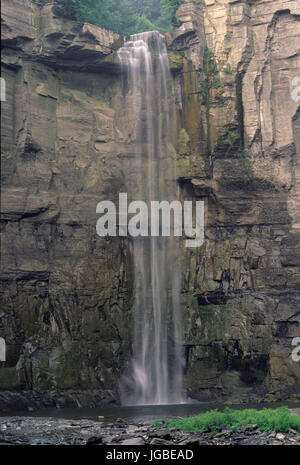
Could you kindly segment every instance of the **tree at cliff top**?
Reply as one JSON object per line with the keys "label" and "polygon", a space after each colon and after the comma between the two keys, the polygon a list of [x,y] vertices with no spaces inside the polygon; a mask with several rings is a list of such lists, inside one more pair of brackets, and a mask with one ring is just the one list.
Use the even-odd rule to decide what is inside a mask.
{"label": "tree at cliff top", "polygon": [[64,0],[65,3],[79,21],[92,23],[119,33],[125,35],[152,30],[157,30],[165,32],[171,29],[171,22],[175,12],[182,0]]}

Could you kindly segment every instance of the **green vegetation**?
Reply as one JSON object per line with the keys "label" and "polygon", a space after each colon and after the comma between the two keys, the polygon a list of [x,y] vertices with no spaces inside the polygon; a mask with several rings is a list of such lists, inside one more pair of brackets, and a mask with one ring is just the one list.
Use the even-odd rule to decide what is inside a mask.
{"label": "green vegetation", "polygon": [[238,133],[234,131],[229,131],[226,135],[223,140],[223,143],[228,147],[226,152],[226,156],[227,155],[234,145],[234,144],[240,137]]}
{"label": "green vegetation", "polygon": [[250,428],[258,427],[263,432],[268,432],[272,431],[281,432],[288,432],[290,428],[300,431],[300,416],[291,414],[286,406],[275,409],[269,409],[257,410],[253,409],[237,410],[226,408],[223,413],[216,409],[194,416],[181,419],[163,420],[158,420],[153,424],[156,426],[161,426],[189,432],[199,432],[207,430],[214,431],[214,427],[223,426],[228,429],[236,431],[239,426],[246,425]]}
{"label": "green vegetation", "polygon": [[236,154],[241,159],[244,169],[249,170],[254,164],[256,159],[259,158],[264,158],[264,153],[262,152],[258,154],[255,155],[246,151],[243,151]]}
{"label": "green vegetation", "polygon": [[[203,68],[199,67],[199,73],[203,72],[204,76],[200,83],[200,92],[202,96],[204,104],[206,108],[206,115],[208,123],[208,143],[209,153],[212,149],[212,143],[213,137],[210,126],[210,116],[211,118],[210,110],[217,101],[221,102],[223,97],[224,89],[220,80],[217,66],[215,58],[213,52],[206,46],[204,47],[203,62]],[[211,91],[216,90],[213,92]]]}
{"label": "green vegetation", "polygon": [[230,66],[231,65],[227,65],[224,69],[224,71],[226,74],[230,74],[230,76],[233,72]]}
{"label": "green vegetation", "polygon": [[78,21],[88,22],[111,30],[121,34],[125,35],[152,30],[158,30],[161,32],[166,32],[171,29],[171,22],[174,16],[176,10],[181,2],[181,0],[64,0],[65,4],[74,14]]}
{"label": "green vegetation", "polygon": [[[204,49],[203,62],[203,67],[204,79],[201,83],[201,92],[208,110],[211,106],[211,89],[221,89],[221,82],[218,76],[218,71],[213,52],[209,50],[209,49],[206,45]],[[221,97],[223,92],[222,90],[214,97]]]}

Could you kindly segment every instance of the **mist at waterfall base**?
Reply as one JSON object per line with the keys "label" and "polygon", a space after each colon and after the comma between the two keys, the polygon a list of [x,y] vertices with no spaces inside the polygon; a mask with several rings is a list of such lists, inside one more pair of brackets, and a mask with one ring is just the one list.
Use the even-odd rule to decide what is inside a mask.
{"label": "mist at waterfall base", "polygon": [[[179,255],[176,251],[180,248],[175,237],[134,237],[132,243],[132,252],[134,272],[133,304],[132,308],[134,325],[133,332],[133,350],[130,368],[122,383],[122,405],[150,405],[177,404],[187,402],[183,390],[183,368],[184,364],[180,310],[181,273]],[[121,104],[124,114],[128,114],[129,135],[135,146],[134,160],[136,177],[134,186],[127,186],[128,195],[144,201],[148,204],[153,200],[175,200],[178,196],[178,187],[176,181],[175,161],[176,153],[172,143],[175,125],[175,102],[165,37],[158,32],[153,31],[133,35],[118,52],[122,73],[123,95]]]}

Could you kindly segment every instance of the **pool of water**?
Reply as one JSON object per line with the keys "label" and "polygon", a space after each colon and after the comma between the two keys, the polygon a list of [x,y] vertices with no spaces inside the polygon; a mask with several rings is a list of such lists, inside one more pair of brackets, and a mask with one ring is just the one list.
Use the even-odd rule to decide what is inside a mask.
{"label": "pool of water", "polygon": [[[26,411],[15,411],[11,413],[6,412],[0,413],[0,416],[8,416],[13,417],[17,416],[58,418],[76,420],[80,419],[99,420],[99,417],[104,417],[100,420],[108,423],[112,423],[121,418],[122,419],[134,423],[151,423],[155,420],[161,418],[183,417],[197,414],[216,408],[222,410],[227,406],[223,404],[200,402],[195,402],[186,404],[166,405],[128,406],[114,406],[99,408],[72,408],[50,409],[37,410],[32,412]],[[268,404],[250,404],[234,405],[229,407],[236,409],[255,408],[259,409],[268,408],[274,409],[283,405],[293,408],[299,409],[300,404],[282,403],[272,403]]]}

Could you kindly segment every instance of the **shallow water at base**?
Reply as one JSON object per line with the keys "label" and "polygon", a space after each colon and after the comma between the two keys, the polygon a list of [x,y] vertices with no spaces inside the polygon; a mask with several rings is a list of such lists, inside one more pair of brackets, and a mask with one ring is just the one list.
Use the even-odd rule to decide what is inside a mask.
{"label": "shallow water at base", "polygon": [[[0,412],[0,416],[11,417],[21,416],[28,417],[35,417],[54,418],[78,420],[83,419],[95,420],[99,421],[99,417],[104,417],[100,420],[106,423],[113,423],[118,419],[122,419],[129,423],[151,423],[156,420],[162,418],[183,417],[190,416],[205,412],[212,409],[217,409],[222,410],[228,405],[214,403],[198,402],[184,404],[144,406],[114,406],[99,408],[75,408],[43,409],[32,412],[28,411]],[[270,408],[274,409],[282,406],[286,406],[290,408],[300,408],[300,404],[287,402],[285,403],[272,403],[250,404],[229,405],[229,407],[238,410],[250,408],[255,408],[260,410],[264,408]]]}

